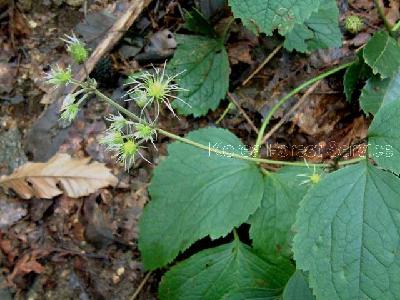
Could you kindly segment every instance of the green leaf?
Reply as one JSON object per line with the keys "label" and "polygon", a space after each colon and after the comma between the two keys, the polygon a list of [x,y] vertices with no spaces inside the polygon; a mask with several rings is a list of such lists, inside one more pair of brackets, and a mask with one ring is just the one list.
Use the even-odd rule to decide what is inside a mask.
{"label": "green leaf", "polygon": [[196,9],[191,10],[193,11],[186,11],[185,14],[185,28],[199,34],[207,35],[212,37],[216,37],[216,33],[214,29],[203,14],[198,10]]}
{"label": "green leaf", "polygon": [[303,272],[297,270],[292,276],[289,280],[284,290],[283,295],[283,300],[314,300],[315,298],[309,286],[308,281],[306,277]]}
{"label": "green leaf", "polygon": [[391,102],[400,100],[400,72],[390,78],[382,79],[378,76],[374,76],[369,79],[363,89],[360,98],[360,103],[361,107],[366,114],[370,113],[374,115],[376,114],[381,106]]}
{"label": "green leaf", "polygon": [[250,237],[253,242],[253,247],[257,254],[270,260],[275,261],[283,257],[289,258],[292,255],[291,246],[293,235],[291,228],[295,221],[295,218],[299,203],[308,190],[309,185],[300,183],[308,178],[304,176],[297,176],[303,174],[309,176],[313,173],[312,169],[293,167],[284,167],[275,173],[271,173],[264,177],[264,194],[261,206],[250,219]]}
{"label": "green leaf", "polygon": [[188,91],[181,91],[178,96],[188,104],[186,104],[178,100],[173,101],[174,106],[181,115],[188,115],[192,114],[196,117],[204,115],[210,110],[214,110],[218,107],[220,100],[224,98],[228,89],[230,71],[228,57],[227,53],[221,40],[207,37],[192,35],[176,35],[178,46],[174,57],[169,63],[167,69],[170,74],[183,73],[176,78],[180,86]]}
{"label": "green leaf", "polygon": [[224,297],[223,300],[275,300],[277,299],[276,290],[272,290],[263,288],[245,288],[243,289],[235,290]]}
{"label": "green leaf", "polygon": [[[249,216],[260,206],[263,193],[263,178],[256,164],[245,161],[217,155],[176,141],[168,147],[169,156],[155,169],[149,190],[152,201],[145,208],[140,223],[139,247],[146,269],[153,269],[163,266],[170,262],[182,251],[186,249],[194,242],[209,235],[213,239],[227,235],[235,227],[247,221]],[[247,155],[247,151],[239,139],[227,130],[214,128],[207,128],[191,132],[187,138],[199,143],[228,152],[240,153]]]}
{"label": "green leaf", "polygon": [[358,58],[356,62],[355,62],[346,70],[343,83],[344,87],[344,91],[346,96],[346,101],[351,102],[353,98],[354,91],[360,82],[365,82],[368,78],[372,76],[372,70],[364,61],[363,54],[363,50],[359,51],[357,56]]}
{"label": "green leaf", "polygon": [[400,179],[391,173],[384,171],[364,162],[341,169],[328,175],[317,185],[307,193],[298,212],[295,227],[297,233],[294,239],[294,257],[298,268],[309,272],[309,278],[310,286],[318,299],[330,300],[337,299],[397,299],[400,294],[400,255],[400,203],[399,199],[400,191]]}
{"label": "green leaf", "polygon": [[254,254],[249,247],[239,241],[234,242],[200,252],[173,267],[163,278],[159,290],[159,296],[161,300],[168,299],[181,300],[218,300],[222,299],[233,290],[244,288],[258,288],[279,289],[283,287],[289,278],[291,274],[284,270],[279,269],[278,267],[267,263]]}
{"label": "green leaf", "polygon": [[302,24],[295,26],[287,35],[283,46],[289,51],[294,50],[301,52],[310,52],[318,49],[340,47],[342,40],[342,35],[339,26],[339,12],[335,0],[320,0],[321,2],[318,11],[313,13],[309,19]]}
{"label": "green leaf", "polygon": [[374,74],[380,74],[382,78],[386,78],[392,76],[399,71],[400,63],[400,48],[395,39],[389,36],[389,34],[383,31],[375,33],[375,34],[367,44],[363,52],[366,63],[371,67]]}
{"label": "green leaf", "polygon": [[399,120],[400,112],[400,101],[396,101],[387,104],[381,107],[375,116],[368,131],[368,154],[376,161],[378,165],[395,173],[400,175],[400,124]]}
{"label": "green leaf", "polygon": [[301,24],[311,16],[312,12],[317,11],[320,4],[320,0],[229,0],[229,4],[236,18],[241,18],[243,24],[254,32],[263,32],[268,35],[271,35],[276,28],[280,34],[285,35],[293,29],[296,24]]}

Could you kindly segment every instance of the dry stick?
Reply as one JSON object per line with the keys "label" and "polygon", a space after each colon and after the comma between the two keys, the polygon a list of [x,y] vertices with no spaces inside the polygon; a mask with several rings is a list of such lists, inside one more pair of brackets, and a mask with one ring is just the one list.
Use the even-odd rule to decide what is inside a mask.
{"label": "dry stick", "polygon": [[283,116],[280,120],[270,131],[266,133],[262,141],[262,144],[265,144],[270,137],[276,132],[291,115],[306,101],[308,96],[313,93],[315,89],[316,89],[320,82],[319,80],[318,82],[314,83],[304,94],[296,104]]}
{"label": "dry stick", "polygon": [[280,44],[272,51],[258,68],[252,72],[250,76],[245,80],[243,81],[242,86],[245,86],[260,70],[273,58],[282,47],[284,45]]}
{"label": "dry stick", "polygon": [[229,92],[228,91],[227,95],[230,101],[235,104],[235,105],[246,120],[254,131],[258,134],[258,129],[254,124],[253,122],[247,114],[241,107],[237,101],[235,100],[235,96]]}
{"label": "dry stick", "polygon": [[136,298],[139,294],[150,277],[151,273],[152,272],[148,272],[140,284],[135,292],[130,299],[131,300],[135,300]]}

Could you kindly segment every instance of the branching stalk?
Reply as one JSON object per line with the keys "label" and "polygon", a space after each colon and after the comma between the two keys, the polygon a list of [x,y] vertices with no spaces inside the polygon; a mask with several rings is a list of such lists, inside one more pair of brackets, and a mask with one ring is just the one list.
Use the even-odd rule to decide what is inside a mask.
{"label": "branching stalk", "polygon": [[[241,155],[240,154],[228,152],[221,150],[213,148],[209,145],[204,145],[183,137],[179,136],[160,128],[147,124],[158,131],[158,133],[170,138],[206,151],[210,154],[213,153],[223,156],[242,160],[254,162],[260,164],[282,165],[293,166],[298,166],[303,167],[307,166],[316,167],[329,167],[333,165],[330,163],[320,163],[316,164],[301,162],[280,161]],[[94,88],[93,93],[101,99],[109,104],[115,108],[123,114],[135,121],[143,123],[143,120],[130,111],[126,109],[107,96]],[[353,159],[342,161],[337,164],[342,166],[356,163],[360,161],[365,160],[365,157],[361,157]]]}
{"label": "branching stalk", "polygon": [[287,102],[293,96],[298,93],[305,88],[325,78],[346,68],[353,64],[355,62],[351,62],[347,63],[327,71],[305,82],[294,89],[285,96],[270,110],[268,114],[265,118],[263,122],[259,131],[254,149],[253,157],[258,157],[259,155],[261,144],[263,139],[264,133],[271,119],[279,108]]}

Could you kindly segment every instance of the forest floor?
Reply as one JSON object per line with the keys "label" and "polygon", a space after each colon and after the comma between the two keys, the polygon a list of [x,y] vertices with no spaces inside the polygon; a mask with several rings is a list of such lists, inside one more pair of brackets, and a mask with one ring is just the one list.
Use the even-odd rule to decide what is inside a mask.
{"label": "forest floor", "polygon": [[[166,153],[167,138],[159,138],[156,143],[157,149],[148,146],[144,154],[153,164],[140,159],[127,173],[99,143],[107,126],[106,116],[113,110],[93,97],[70,127],[60,124],[52,90],[43,80],[44,73],[54,64],[65,65],[70,62],[61,37],[73,32],[82,37],[91,49],[95,49],[102,37],[124,11],[128,3],[124,1],[87,1],[87,10],[81,1],[46,0],[40,1],[17,0],[8,2],[0,0],[0,175],[9,174],[28,161],[45,162],[58,152],[66,153],[78,158],[87,157],[106,164],[119,179],[118,187],[100,189],[90,196],[76,199],[63,195],[48,199],[20,200],[17,195],[0,192],[0,299],[134,299],[156,299],[157,289],[163,270],[148,274],[144,270],[137,247],[137,222],[144,206],[149,200],[147,189],[153,169]],[[159,126],[182,136],[193,129],[209,126],[221,126],[235,133],[247,145],[253,145],[257,136],[253,124],[258,128],[269,109],[284,95],[299,84],[332,66],[351,57],[381,25],[378,14],[372,9],[373,1],[362,0],[352,1],[339,1],[341,25],[346,15],[357,14],[366,22],[363,30],[356,35],[345,33],[342,48],[317,51],[309,55],[279,51],[267,65],[244,85],[250,75],[280,43],[279,37],[258,37],[239,26],[233,26],[227,45],[231,69],[230,82],[230,94],[241,109],[231,108],[223,119],[219,120],[229,103],[228,99],[222,101],[218,109],[201,118],[183,117],[173,118],[161,113]],[[305,102],[294,111],[289,111],[302,95],[295,97],[274,115],[273,125],[284,119],[283,125],[271,133],[269,154],[273,158],[302,159],[308,149],[319,152],[317,160],[328,160],[340,155],[348,146],[365,139],[369,121],[360,111],[358,103],[346,103],[342,84],[343,72],[323,81],[310,92]],[[212,15],[216,23],[229,15],[229,9],[214,7],[207,1],[154,0],[143,12],[108,54],[102,57],[92,75],[96,78],[104,92],[117,99],[125,92],[124,81],[130,73],[161,64],[173,54],[174,43],[167,35],[166,28],[174,33],[182,31],[182,9],[190,10],[196,3],[203,13]],[[387,13],[394,19],[398,19],[398,7]],[[140,286],[139,295],[134,295]]]}

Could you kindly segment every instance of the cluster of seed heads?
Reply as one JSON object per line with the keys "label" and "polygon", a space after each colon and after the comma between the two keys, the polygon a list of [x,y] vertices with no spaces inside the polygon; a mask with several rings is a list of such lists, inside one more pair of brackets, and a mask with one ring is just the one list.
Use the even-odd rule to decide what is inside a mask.
{"label": "cluster of seed heads", "polygon": [[[120,114],[109,116],[106,120],[110,122],[110,126],[106,131],[101,141],[107,150],[116,152],[118,161],[123,163],[126,169],[130,168],[133,164],[137,155],[148,161],[141,152],[144,143],[150,142],[155,147],[154,143],[157,138],[157,133],[155,125],[163,105],[176,117],[171,101],[177,100],[187,104],[176,95],[180,92],[187,91],[178,86],[174,81],[179,74],[172,76],[167,75],[165,64],[162,68],[149,71],[142,72],[131,81],[126,95],[128,101],[134,101],[141,108],[140,121],[136,122],[128,120]],[[46,81],[50,84],[60,86],[72,83],[81,86],[78,91],[67,96],[64,100],[61,110],[60,118],[70,123],[77,117],[80,107],[96,87],[96,82],[92,78],[83,83],[78,82],[73,79],[72,73],[70,67],[65,68],[55,65],[45,76]],[[66,42],[67,51],[73,60],[78,64],[84,64],[88,58],[89,52],[85,44],[74,35],[66,37],[63,41]],[[145,119],[145,115],[148,116],[149,109],[154,109],[154,120]]]}

